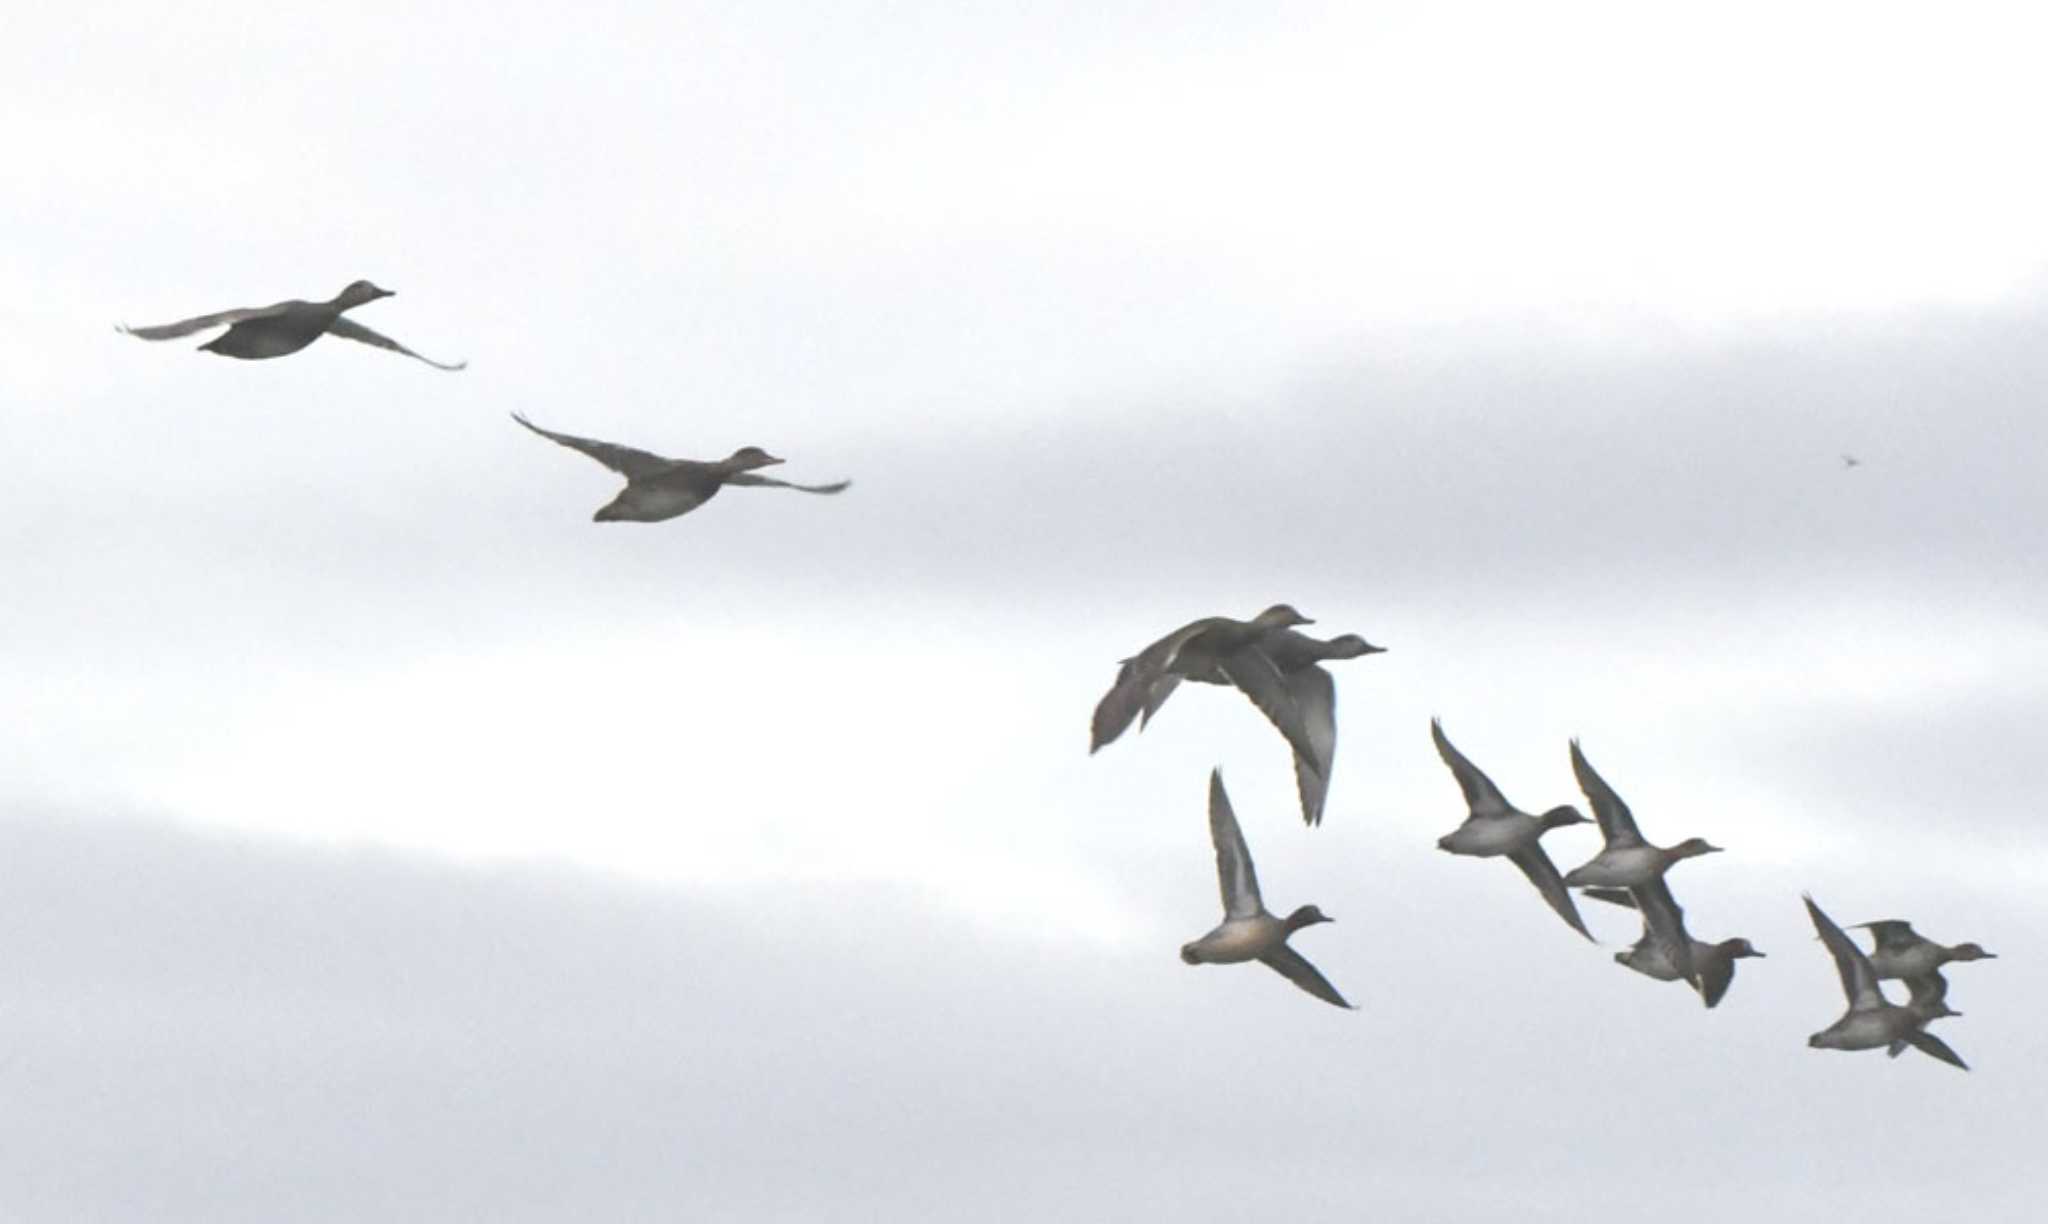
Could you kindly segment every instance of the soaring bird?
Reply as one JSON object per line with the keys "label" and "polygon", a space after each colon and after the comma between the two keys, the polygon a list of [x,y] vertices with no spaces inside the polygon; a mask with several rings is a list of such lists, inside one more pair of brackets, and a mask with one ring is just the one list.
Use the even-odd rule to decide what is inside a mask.
{"label": "soaring bird", "polygon": [[1892,1004],[1883,997],[1872,962],[1807,895],[1804,902],[1815,928],[1835,962],[1849,1006],[1843,1016],[1826,1029],[1811,1035],[1808,1045],[1813,1048],[1849,1050],[1887,1048],[1901,1042],[1913,1045],[1935,1058],[1967,1071],[1967,1065],[1948,1045],[1924,1030],[1925,1018],[1913,1008]]}
{"label": "soaring bird", "polygon": [[294,299],[264,307],[235,309],[199,316],[168,324],[131,328],[123,324],[116,329],[145,340],[158,341],[181,337],[226,324],[227,331],[199,348],[222,355],[251,360],[274,358],[299,351],[326,333],[409,356],[441,370],[456,371],[466,367],[466,361],[449,364],[434,361],[381,334],[342,316],[345,311],[395,293],[358,279],[328,301],[316,302]]}
{"label": "soaring bird", "polygon": [[1438,753],[1458,782],[1470,812],[1460,827],[1438,840],[1437,847],[1453,854],[1480,857],[1504,856],[1516,865],[1537,889],[1547,903],[1569,926],[1591,940],[1556,867],[1540,844],[1540,836],[1552,829],[1589,820],[1570,804],[1555,807],[1536,817],[1512,806],[1492,781],[1448,741],[1438,720],[1431,719],[1431,733]]}
{"label": "soaring bird", "polygon": [[1303,927],[1333,921],[1313,905],[1302,905],[1282,920],[1264,908],[1252,860],[1218,771],[1212,770],[1209,791],[1209,819],[1225,919],[1209,932],[1180,948],[1180,957],[1186,964],[1262,962],[1313,996],[1340,1007],[1352,1007],[1311,963],[1287,945],[1288,936]]}
{"label": "soaring bird", "polygon": [[850,480],[821,485],[797,484],[754,474],[754,469],[785,462],[753,445],[738,449],[725,459],[713,462],[671,459],[627,447],[546,430],[514,412],[513,419],[536,434],[587,455],[624,476],[628,482],[612,501],[597,509],[593,520],[655,522],[680,516],[702,505],[727,485],[787,488],[814,494],[838,494],[850,486]]}

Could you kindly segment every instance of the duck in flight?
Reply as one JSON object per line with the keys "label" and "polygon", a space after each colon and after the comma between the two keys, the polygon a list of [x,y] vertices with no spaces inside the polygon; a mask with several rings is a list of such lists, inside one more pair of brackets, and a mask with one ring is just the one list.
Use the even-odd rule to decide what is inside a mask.
{"label": "duck in flight", "polygon": [[1311,963],[1287,945],[1288,936],[1303,927],[1333,921],[1312,904],[1299,907],[1283,920],[1265,910],[1251,857],[1218,771],[1212,770],[1209,789],[1209,822],[1225,916],[1218,926],[1180,949],[1181,958],[1186,964],[1261,962],[1320,1000],[1348,1009],[1352,1007]]}
{"label": "duck in flight", "polygon": [[1477,857],[1506,857],[1520,869],[1548,904],[1568,925],[1590,940],[1589,934],[1557,869],[1540,844],[1540,836],[1553,829],[1589,821],[1587,817],[1570,805],[1556,806],[1537,817],[1512,807],[1492,781],[1449,742],[1436,718],[1431,720],[1431,734],[1438,752],[1460,786],[1470,812],[1459,828],[1439,839],[1437,846],[1448,853]]}
{"label": "duck in flight", "polygon": [[1892,1004],[1883,995],[1871,961],[1808,895],[1803,899],[1812,921],[1836,965],[1850,1007],[1834,1024],[1808,1038],[1811,1048],[1854,1050],[1896,1047],[1903,1043],[1912,1045],[1939,1060],[1968,1071],[1967,1064],[1950,1047],[1924,1029],[1926,1009]]}
{"label": "duck in flight", "polygon": [[268,359],[298,352],[323,335],[332,335],[402,354],[441,370],[458,371],[466,367],[467,362],[440,363],[343,316],[350,309],[396,293],[359,279],[328,301],[314,302],[294,299],[263,307],[233,309],[161,325],[131,328],[121,323],[116,330],[148,341],[170,340],[226,324],[227,331],[198,348],[221,355],[248,360]]}
{"label": "duck in flight", "polygon": [[1628,807],[1604,780],[1593,770],[1574,739],[1569,746],[1574,773],[1593,810],[1606,842],[1600,853],[1565,876],[1565,884],[1574,887],[1598,886],[1632,888],[1661,877],[1671,865],[1683,859],[1721,850],[1696,836],[1667,849],[1648,844],[1640,833]]}
{"label": "duck in flight", "polygon": [[741,447],[725,459],[711,462],[668,458],[624,446],[550,431],[534,424],[516,412],[512,419],[536,434],[590,457],[626,477],[626,487],[594,514],[594,521],[658,522],[683,515],[705,503],[728,485],[785,488],[815,494],[837,494],[850,487],[850,479],[822,485],[798,484],[756,474],[756,469],[785,462],[755,446]]}
{"label": "duck in flight", "polygon": [[1121,663],[1116,681],[1096,706],[1091,721],[1090,754],[1119,737],[1142,713],[1148,721],[1183,678],[1219,677],[1238,688],[1282,733],[1299,756],[1318,762],[1321,751],[1281,670],[1266,649],[1281,631],[1314,622],[1286,604],[1275,604],[1247,622],[1217,615],[1191,622],[1161,638]]}
{"label": "duck in flight", "polygon": [[[1712,944],[1694,938],[1689,941],[1691,961],[1704,1007],[1713,1008],[1720,1002],[1731,985],[1737,959],[1766,956],[1745,938],[1735,937]],[[1643,935],[1630,949],[1615,954],[1616,962],[1659,981],[1680,981],[1682,976],[1671,960],[1651,921],[1646,916]],[[1623,907],[1639,908],[1636,896],[1630,889],[1587,888],[1584,895]],[[1676,913],[1668,920],[1682,930],[1682,912],[1672,898],[1668,904]],[[1662,890],[1663,898],[1670,898],[1669,888],[1660,880],[1656,887]]]}
{"label": "duck in flight", "polygon": [[1854,929],[1868,929],[1874,937],[1874,948],[1868,956],[1879,979],[1910,979],[1933,973],[1943,965],[1953,962],[1996,958],[1996,954],[1990,953],[1972,941],[1947,947],[1917,934],[1906,920],[1879,920],[1854,925]]}

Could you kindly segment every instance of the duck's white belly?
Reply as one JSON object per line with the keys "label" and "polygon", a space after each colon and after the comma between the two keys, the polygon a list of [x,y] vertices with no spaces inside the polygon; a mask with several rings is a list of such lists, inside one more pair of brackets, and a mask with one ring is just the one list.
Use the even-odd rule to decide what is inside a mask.
{"label": "duck's white belly", "polygon": [[1661,876],[1666,865],[1665,857],[1653,847],[1638,846],[1604,851],[1573,873],[1573,886],[1636,887],[1646,885]]}
{"label": "duck's white belly", "polygon": [[1190,946],[1199,961],[1209,963],[1236,963],[1255,959],[1274,946],[1280,933],[1280,923],[1269,917],[1263,917],[1227,922],[1214,929]]}
{"label": "duck's white belly", "polygon": [[1530,844],[1539,827],[1532,821],[1517,814],[1471,819],[1441,840],[1440,845],[1451,853],[1480,857],[1504,855]]}

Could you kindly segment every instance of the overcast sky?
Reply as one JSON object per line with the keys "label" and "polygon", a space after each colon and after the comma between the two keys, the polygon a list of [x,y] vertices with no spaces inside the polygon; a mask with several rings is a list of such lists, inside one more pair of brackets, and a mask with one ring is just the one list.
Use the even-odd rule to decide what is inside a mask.
{"label": "overcast sky", "polygon": [[[2026,7],[1723,6],[1693,22],[1631,6],[855,5],[401,6],[116,5],[27,8],[0,21],[0,273],[16,291],[1,308],[0,958],[14,987],[0,1003],[0,1214],[23,1219],[1230,1219],[1546,1220],[1655,1208],[1677,1222],[1851,1213],[2029,1220],[2043,935],[2039,730],[2048,711],[2047,427],[2048,166],[2037,157],[2042,30]],[[1464,808],[1427,739],[1430,717],[1523,808],[1577,801],[1565,749],[1573,735],[1660,844],[1699,834],[1728,850],[1673,870],[1695,936],[1757,943],[1719,1009],[1613,965],[1635,917],[1588,903],[1597,949],[1561,926],[1514,870],[1435,851]],[[1148,731],[1087,756],[1085,722],[1120,659],[1187,619],[1286,601],[1389,652],[1336,665],[1341,743],[1324,827],[1301,827],[1283,741],[1234,693],[1182,690]],[[1806,1049],[1844,1002],[1797,899],[1806,889],[1841,923],[1896,916],[2002,955],[1952,972],[1948,1040],[1976,1069]],[[1203,805],[1208,769],[1222,766],[1273,908],[1313,901],[1337,918],[1297,942],[1361,1011],[1324,1007],[1259,966],[1187,968],[1174,952],[1220,917]],[[547,427],[694,458],[763,445],[794,481],[855,481],[835,499],[740,488],[678,522],[592,524],[616,477],[512,424],[514,410]],[[328,338],[282,361],[236,362],[112,330],[336,290],[362,276],[398,292],[352,315],[463,374]],[[1547,840],[1567,868],[1599,841],[1575,828]]]}

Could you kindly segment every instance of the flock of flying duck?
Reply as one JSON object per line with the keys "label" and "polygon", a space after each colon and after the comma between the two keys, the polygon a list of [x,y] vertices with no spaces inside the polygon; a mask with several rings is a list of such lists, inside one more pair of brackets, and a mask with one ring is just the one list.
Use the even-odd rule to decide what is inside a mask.
{"label": "flock of flying duck", "polygon": [[[1675,863],[1721,850],[1698,836],[1662,848],[1645,839],[1626,803],[1593,768],[1575,740],[1569,747],[1572,769],[1604,840],[1600,852],[1568,873],[1561,873],[1540,843],[1545,832],[1589,820],[1573,805],[1559,805],[1537,816],[1512,806],[1492,780],[1453,745],[1436,719],[1430,729],[1437,752],[1457,782],[1469,811],[1464,821],[1436,844],[1456,856],[1505,858],[1519,869],[1560,919],[1590,941],[1570,890],[1639,912],[1643,933],[1616,961],[1655,980],[1687,982],[1712,1009],[1730,989],[1738,959],[1765,956],[1744,937],[1708,943],[1692,937],[1665,876]],[[1292,751],[1304,821],[1320,824],[1336,743],[1334,682],[1321,663],[1383,651],[1354,634],[1320,642],[1297,629],[1313,622],[1289,605],[1278,603],[1248,621],[1212,616],[1186,624],[1121,662],[1114,684],[1094,708],[1091,753],[1117,738],[1136,720],[1142,729],[1183,679],[1238,687],[1281,733]],[[1895,1057],[1910,1045],[1964,1070],[1965,1062],[1925,1025],[1960,1013],[1947,1008],[1944,964],[1993,957],[1973,942],[1948,947],[1923,938],[1899,919],[1865,923],[1876,943],[1867,955],[1807,896],[1805,905],[1840,974],[1849,1009],[1834,1024],[1808,1038],[1811,1047],[1850,1050],[1885,1048]],[[1320,1000],[1350,1009],[1342,994],[1287,940],[1304,927],[1332,921],[1315,905],[1302,905],[1282,919],[1265,908],[1247,844],[1218,771],[1211,771],[1208,814],[1224,911],[1222,923],[1180,949],[1187,964],[1262,962]],[[1885,978],[1905,981],[1909,1002],[1893,1005],[1878,984]]]}
{"label": "flock of flying duck", "polygon": [[[1518,868],[1562,921],[1590,940],[1570,891],[1639,911],[1644,932],[1616,961],[1657,981],[1686,981],[1711,1009],[1727,994],[1739,959],[1766,955],[1742,937],[1707,943],[1691,937],[1665,875],[1676,862],[1720,850],[1697,836],[1663,848],[1647,842],[1626,805],[1571,742],[1570,763],[1605,841],[1596,857],[1562,875],[1540,844],[1545,832],[1589,820],[1571,804],[1533,815],[1511,805],[1493,781],[1450,743],[1438,721],[1431,720],[1432,741],[1463,792],[1469,815],[1436,844],[1456,856],[1505,858]],[[1094,709],[1090,753],[1117,739],[1136,720],[1142,730],[1183,680],[1238,688],[1280,732],[1291,749],[1303,820],[1311,827],[1321,822],[1336,746],[1334,682],[1323,663],[1384,652],[1354,633],[1320,641],[1297,630],[1313,621],[1281,603],[1245,622],[1218,616],[1190,622],[1121,662],[1115,682]],[[1974,942],[1947,947],[1918,935],[1905,920],[1859,923],[1873,934],[1874,948],[1865,953],[1807,896],[1806,909],[1838,972],[1849,1007],[1840,1019],[1808,1039],[1815,1049],[1885,1049],[1895,1058],[1909,1045],[1964,1070],[1966,1063],[1925,1025],[1960,1013],[1947,1007],[1943,965],[1994,957]],[[1225,917],[1216,927],[1179,950],[1187,964],[1262,962],[1322,1001],[1353,1007],[1287,939],[1301,928],[1332,921],[1311,903],[1279,918],[1265,908],[1248,847],[1219,774],[1212,770],[1207,806]],[[582,453],[624,476],[626,486],[593,516],[596,521],[662,521],[688,513],[729,485],[778,487],[819,494],[842,493],[851,481],[807,486],[758,475],[755,470],[784,461],[753,445],[717,461],[682,460],[542,428],[514,413],[516,423],[551,441]],[[221,311],[157,326],[117,329],[145,340],[166,341],[225,326],[202,350],[250,361],[286,356],[329,334],[408,356],[441,370],[461,371],[467,362],[440,363],[346,317],[345,311],[394,294],[360,279],[326,301],[287,300],[269,306]],[[1881,980],[1904,981],[1909,1000],[1895,1005],[1881,990]]]}
{"label": "flock of flying duck", "polygon": [[[534,433],[593,458],[626,478],[626,488],[594,514],[595,521],[661,521],[682,515],[708,501],[726,486],[778,487],[818,494],[836,494],[851,486],[849,480],[820,485],[798,484],[756,474],[756,469],[785,462],[757,446],[745,446],[719,461],[673,459],[620,445],[549,431],[514,413],[514,420]],[[327,334],[406,355],[443,371],[460,371],[467,362],[439,363],[345,316],[347,310],[396,294],[360,279],[326,301],[287,300],[263,307],[227,310],[155,326],[132,328],[119,324],[118,331],[149,341],[171,340],[225,325],[226,331],[199,349],[246,360],[275,358],[297,352]]]}

